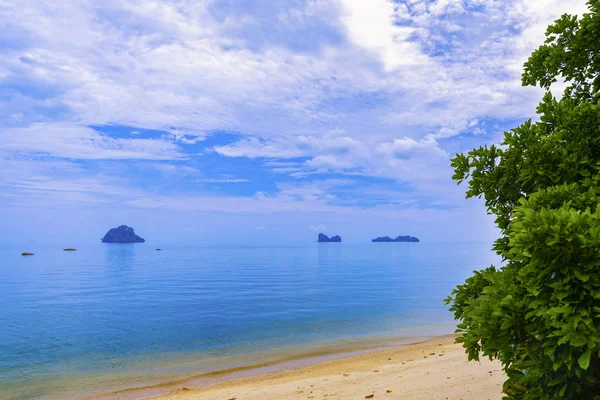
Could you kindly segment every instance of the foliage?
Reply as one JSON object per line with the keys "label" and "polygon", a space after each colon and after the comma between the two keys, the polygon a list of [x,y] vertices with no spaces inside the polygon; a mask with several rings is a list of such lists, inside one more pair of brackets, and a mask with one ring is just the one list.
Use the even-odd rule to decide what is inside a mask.
{"label": "foliage", "polygon": [[[500,360],[509,379],[504,384],[505,398],[517,400],[564,399],[600,399],[600,39],[600,0],[588,1],[590,12],[581,18],[564,15],[547,29],[546,42],[531,55],[524,68],[523,85],[540,85],[547,92],[538,107],[539,122],[528,121],[506,134],[501,146],[484,146],[456,156],[452,161],[455,172],[454,179],[460,183],[468,180],[467,197],[483,197],[489,213],[494,214],[502,235],[493,247],[504,260],[503,268],[490,267],[477,272],[462,285],[458,286],[447,300],[459,324],[457,331],[470,360],[477,360],[482,356]],[[551,84],[563,80],[568,86],[558,100],[550,92]]]}

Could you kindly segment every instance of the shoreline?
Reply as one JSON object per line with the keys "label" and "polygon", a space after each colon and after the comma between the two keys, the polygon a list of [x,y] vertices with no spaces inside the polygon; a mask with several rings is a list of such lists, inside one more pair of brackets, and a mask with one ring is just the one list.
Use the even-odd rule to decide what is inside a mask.
{"label": "shoreline", "polygon": [[[326,362],[360,355],[405,347],[427,342],[436,338],[455,338],[455,334],[443,334],[439,335],[405,336],[382,337],[375,339],[362,340],[352,345],[330,344],[324,346],[319,344],[293,350],[287,349],[283,351],[279,349],[272,353],[263,354],[265,361],[239,365],[228,368],[211,370],[194,373],[186,373],[171,377],[169,380],[159,379],[154,383],[146,383],[141,385],[125,387],[104,392],[96,391],[77,397],[84,400],[109,400],[113,399],[126,400],[139,400],[152,398],[169,393],[179,387],[203,388],[213,385],[238,379],[296,370]],[[251,357],[259,361],[259,355],[255,354]]]}
{"label": "shoreline", "polygon": [[[453,396],[456,391],[463,391],[463,399],[475,398],[473,390],[490,399],[501,399],[501,389],[504,378],[499,363],[482,359],[481,363],[468,362],[462,346],[454,343],[455,334],[430,337],[424,340],[381,347],[375,347],[335,353],[317,352],[294,356],[287,359],[204,373],[139,388],[132,388],[84,397],[88,400],[130,400],[153,399],[175,400],[210,399],[244,399],[275,398],[306,399],[308,395],[299,389],[304,382],[316,380],[331,393],[323,393],[324,397],[339,396],[340,391],[347,390],[348,374],[373,375],[353,383],[356,387],[356,394],[344,393],[345,398],[363,398],[371,394],[385,395],[387,399],[406,398],[408,389],[412,399],[429,399],[433,397],[418,397],[418,392],[428,393],[427,389],[442,382],[444,387],[439,389]],[[368,389],[373,392],[357,396],[377,383],[397,388]],[[432,376],[441,373],[454,375],[456,379],[448,376],[430,383]],[[388,379],[380,372],[386,370],[401,377]],[[250,393],[263,391],[262,397],[253,397]],[[417,379],[409,380],[407,374]],[[456,387],[458,381],[465,381]],[[431,395],[440,395],[434,391]]]}

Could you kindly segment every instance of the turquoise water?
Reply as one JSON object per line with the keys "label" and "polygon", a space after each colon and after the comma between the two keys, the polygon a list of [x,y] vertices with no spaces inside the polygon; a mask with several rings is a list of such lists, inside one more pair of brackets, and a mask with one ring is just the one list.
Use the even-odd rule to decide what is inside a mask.
{"label": "turquoise water", "polygon": [[[63,252],[61,248],[38,246],[26,249],[0,246],[0,399],[63,399],[168,381],[194,374],[254,364],[326,349],[343,351],[453,332],[454,323],[442,300],[473,271],[498,261],[487,243],[372,243],[356,245],[344,243],[313,243],[304,247],[165,247],[159,252],[149,244],[119,245],[101,244],[78,248],[77,252]],[[35,256],[22,258],[21,251],[33,251]]]}

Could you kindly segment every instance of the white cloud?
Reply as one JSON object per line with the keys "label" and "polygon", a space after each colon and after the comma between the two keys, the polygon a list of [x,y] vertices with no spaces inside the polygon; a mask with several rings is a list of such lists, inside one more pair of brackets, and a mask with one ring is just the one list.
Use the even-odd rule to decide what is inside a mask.
{"label": "white cloud", "polygon": [[439,147],[439,143],[431,136],[418,140],[407,137],[386,142],[372,143],[367,141],[363,142],[347,137],[312,137],[302,136],[287,138],[275,138],[269,141],[261,141],[256,138],[247,138],[225,146],[219,146],[214,149],[217,153],[229,157],[241,157],[282,159],[302,157],[309,157],[307,161],[301,163],[293,162],[289,164],[275,161],[267,161],[264,166],[273,167],[275,172],[284,172],[296,176],[305,176],[310,174],[328,172],[389,178],[402,181],[411,180],[431,180],[440,178],[440,172],[449,170],[449,154]]}
{"label": "white cloud", "polygon": [[[14,35],[15,46],[0,48],[0,80],[32,86],[0,100],[0,156],[11,158],[45,156],[78,160],[183,160],[190,157],[181,150],[221,131],[238,131],[249,136],[230,144],[214,147],[214,152],[225,157],[264,158],[263,165],[276,173],[305,178],[321,172],[392,179],[409,184],[415,191],[396,201],[398,193],[387,193],[392,208],[411,203],[409,198],[435,194],[443,199],[454,198],[445,139],[467,131],[484,135],[486,127],[473,121],[525,119],[533,115],[540,91],[519,86],[522,62],[542,41],[547,24],[564,12],[585,12],[585,0],[434,0],[412,0],[400,3],[383,0],[314,0],[301,7],[278,14],[277,20],[289,28],[302,28],[309,15],[341,35],[337,40],[317,40],[313,49],[299,50],[283,38],[278,42],[254,43],[252,37],[233,36],[230,29],[242,27],[270,34],[269,26],[257,24],[248,13],[217,18],[210,9],[220,5],[212,1],[90,1],[50,2],[33,0],[29,2],[3,2],[0,23]],[[77,174],[65,179],[43,175],[22,176],[22,190],[67,191],[71,193],[114,193],[136,207],[231,211],[239,204],[242,213],[257,210],[294,213],[298,207],[328,212],[335,197],[333,186],[314,182],[303,185],[278,185],[278,194],[258,195],[241,200],[235,197],[139,195],[121,192],[126,185],[100,174]],[[94,125],[122,124],[134,127],[127,138],[109,136],[88,127]],[[242,183],[244,178],[207,175],[202,173],[198,183]],[[172,136],[147,140],[135,133],[144,128],[166,130]],[[163,164],[159,169],[166,174],[199,174]]]}
{"label": "white cloud", "polygon": [[178,146],[167,140],[155,139],[130,139],[114,138],[98,132],[91,128],[77,124],[66,122],[57,122],[55,123],[37,123],[21,128],[10,128],[0,129],[0,141],[2,145],[0,149],[0,154],[8,155],[23,154],[48,156],[73,159],[130,159],[167,160],[186,158],[179,150]]}
{"label": "white cloud", "polygon": [[[461,233],[466,238],[480,238],[481,226],[476,230],[477,235],[457,228],[478,223],[485,212],[473,213],[470,207],[450,210],[432,210],[419,204],[412,193],[393,190],[385,185],[378,187],[362,184],[351,179],[330,179],[305,182],[280,183],[277,194],[257,193],[253,196],[218,195],[200,192],[193,194],[158,194],[153,187],[132,188],[125,176],[101,174],[90,170],[73,161],[0,159],[0,187],[6,189],[0,192],[4,215],[14,215],[17,209],[37,220],[49,218],[48,210],[52,210],[51,215],[61,215],[74,222],[85,215],[94,216],[96,223],[135,216],[138,225],[152,218],[167,221],[178,220],[180,224],[196,224],[210,218],[215,229],[222,228],[223,221],[237,220],[241,223],[249,223],[252,230],[270,226],[269,231],[281,225],[290,230],[290,223],[298,224],[290,238],[302,238],[301,230],[307,226],[307,221],[320,221],[313,227],[336,226],[346,232],[354,230],[353,235],[376,235],[381,226],[411,226],[411,234],[421,235],[429,232],[429,237],[442,238]],[[352,202],[354,198],[361,200],[389,201],[376,207],[369,207]],[[359,198],[355,196],[357,185],[366,193]],[[176,224],[169,229],[179,229]]]}
{"label": "white cloud", "polygon": [[109,176],[99,173],[92,173],[87,169],[72,161],[63,161],[52,159],[42,161],[16,158],[6,159],[0,157],[0,185],[6,192],[0,190],[0,197],[10,193],[10,200],[2,205],[7,208],[38,208],[44,210],[68,205],[78,207],[90,204],[111,203],[143,197],[146,192],[130,187],[126,179],[118,176]]}
{"label": "white cloud", "polygon": [[421,66],[430,62],[425,54],[421,51],[420,46],[410,39],[417,29],[396,25],[396,20],[406,16],[405,6],[401,4],[396,4],[388,0],[372,0],[367,2],[360,0],[337,0],[341,8],[341,20],[347,31],[349,39],[355,44],[376,53],[388,72],[402,66]]}
{"label": "white cloud", "polygon": [[422,140],[416,140],[411,138],[395,139],[393,142],[380,144],[379,148],[382,153],[386,153],[392,155],[413,155],[418,152],[421,153],[426,153],[443,157],[448,159],[448,154],[443,150],[438,147],[439,146],[435,139],[428,137]]}
{"label": "white cloud", "polygon": [[271,141],[267,142],[263,142],[254,137],[246,139],[227,145],[214,147],[214,149],[217,153],[227,157],[269,158],[292,158],[304,156],[307,153],[299,149],[290,148],[282,142],[275,143]]}
{"label": "white cloud", "polygon": [[313,169],[317,172],[321,172],[336,171],[336,172],[355,169],[357,166],[356,161],[345,157],[332,155],[330,154],[323,155],[319,155],[307,161],[304,165],[309,169]]}
{"label": "white cloud", "polygon": [[311,225],[307,228],[314,231],[322,231],[327,230],[327,227],[324,225],[320,224],[318,225]]}
{"label": "white cloud", "polygon": [[[2,17],[27,43],[26,49],[4,48],[0,60],[0,76],[15,81],[26,78],[51,89],[57,94],[34,104],[50,103],[67,108],[69,118],[83,124],[124,124],[142,128],[165,129],[179,136],[187,144],[215,129],[249,132],[264,139],[300,134],[321,136],[332,129],[343,128],[347,136],[356,139],[369,135],[388,141],[399,135],[422,136],[413,131],[418,125],[425,134],[441,132],[438,137],[456,135],[473,117],[522,118],[533,113],[534,93],[520,88],[519,73],[523,58],[540,43],[545,26],[562,12],[585,11],[584,0],[510,1],[506,2],[462,0],[412,1],[402,4],[384,0],[309,1],[305,9],[289,10],[286,25],[301,27],[306,15],[322,18],[321,22],[340,29],[349,41],[333,45],[325,42],[316,53],[296,52],[279,44],[255,49],[252,44],[227,33],[229,28],[255,24],[246,13],[219,20],[210,12],[219,2],[142,2],[130,0],[121,2],[51,2],[6,3]],[[454,50],[434,55],[427,52],[432,43],[456,41]],[[462,37],[443,36],[436,31],[452,23],[454,33],[461,30],[460,22],[470,30]],[[361,95],[375,95],[382,99],[382,106],[360,107]],[[16,116],[33,105],[14,100],[6,109]],[[352,107],[328,104],[333,99],[341,99]],[[469,14],[467,8],[476,4],[483,11]],[[515,38],[511,29],[523,29]],[[27,115],[34,122],[39,116]],[[453,22],[453,15],[463,18]]]}
{"label": "white cloud", "polygon": [[278,183],[279,195],[291,199],[303,201],[311,201],[327,203],[335,199],[335,196],[331,193],[333,189],[337,189],[348,186],[352,186],[354,182],[348,179],[327,179],[325,180],[318,180],[298,182],[290,182]]}
{"label": "white cloud", "polygon": [[196,179],[195,182],[200,183],[240,183],[249,182],[249,180],[248,179],[240,178],[228,178],[222,177],[224,178],[210,178]]}

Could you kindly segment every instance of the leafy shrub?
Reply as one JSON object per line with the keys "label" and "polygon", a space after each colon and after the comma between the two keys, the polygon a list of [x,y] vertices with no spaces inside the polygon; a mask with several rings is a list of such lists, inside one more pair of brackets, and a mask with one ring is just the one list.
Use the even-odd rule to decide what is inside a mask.
{"label": "leafy shrub", "polygon": [[[503,268],[490,267],[477,272],[462,285],[458,286],[446,300],[459,323],[457,331],[470,360],[477,360],[482,356],[500,360],[508,377],[503,388],[507,399],[521,400],[568,399],[600,399],[600,210],[599,206],[600,152],[600,0],[590,0],[588,4],[590,12],[581,18],[564,15],[547,29],[546,42],[531,55],[524,68],[523,85],[540,85],[547,92],[538,107],[539,122],[528,121],[506,134],[501,146],[484,146],[456,156],[452,161],[455,172],[454,179],[460,183],[468,179],[467,197],[484,197],[489,213],[494,214],[502,235],[493,247],[504,260]],[[568,83],[561,100],[557,99],[550,92],[551,85],[560,79]]]}

